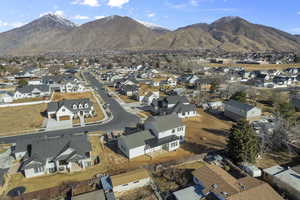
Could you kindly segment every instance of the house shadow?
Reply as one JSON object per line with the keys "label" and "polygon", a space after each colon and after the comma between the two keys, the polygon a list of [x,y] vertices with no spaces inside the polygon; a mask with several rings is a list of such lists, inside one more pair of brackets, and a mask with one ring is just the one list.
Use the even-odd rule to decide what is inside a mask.
{"label": "house shadow", "polygon": [[127,159],[127,158],[121,150],[120,152],[120,149],[118,147],[118,142],[117,140],[113,140],[111,141],[110,141],[105,144],[111,151],[120,156],[122,156],[122,157]]}
{"label": "house shadow", "polygon": [[233,122],[230,118],[226,117],[223,112],[211,112],[207,111],[207,113],[211,115],[220,120],[224,121]]}
{"label": "house shadow", "polygon": [[229,132],[228,130],[224,130],[216,129],[203,128],[203,130],[216,135],[221,136],[227,136]]}

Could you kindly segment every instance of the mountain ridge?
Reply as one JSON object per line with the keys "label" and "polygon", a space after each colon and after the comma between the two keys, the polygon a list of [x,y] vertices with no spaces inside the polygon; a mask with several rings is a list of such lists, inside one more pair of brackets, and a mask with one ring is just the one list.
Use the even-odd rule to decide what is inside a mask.
{"label": "mountain ridge", "polygon": [[124,16],[113,15],[99,19],[77,26],[69,20],[53,14],[47,14],[21,27],[6,32],[0,33],[0,54],[5,55],[32,55],[53,52],[65,52],[84,51],[94,49],[121,50],[134,50],[201,49],[220,49],[226,51],[241,51],[239,52],[272,50],[281,51],[297,51],[300,47],[300,36],[290,34],[280,30],[267,26],[252,23],[240,17],[224,17],[217,20],[210,24],[202,23],[194,24],[179,28],[173,31],[168,30],[158,25],[151,24]]}

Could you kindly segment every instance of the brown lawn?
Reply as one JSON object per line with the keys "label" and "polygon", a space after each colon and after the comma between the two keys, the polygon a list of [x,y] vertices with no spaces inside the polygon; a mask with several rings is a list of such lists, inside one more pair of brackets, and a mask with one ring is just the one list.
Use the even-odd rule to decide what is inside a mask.
{"label": "brown lawn", "polygon": [[195,153],[203,152],[203,150],[209,150],[224,149],[226,142],[227,132],[232,126],[232,122],[228,121],[221,120],[209,114],[204,112],[201,108],[196,111],[201,115],[193,119],[183,120],[187,128],[186,131],[186,148]]}
{"label": "brown lawn", "polygon": [[26,132],[29,132],[35,129],[41,128],[44,118],[42,114],[47,108],[47,104],[37,104],[35,105],[22,106],[12,107],[0,108],[0,136],[5,136],[19,134]]}
{"label": "brown lawn", "polygon": [[[140,167],[152,164],[156,164],[185,158],[203,152],[208,148],[220,149],[224,147],[225,143],[225,135],[218,135],[231,127],[231,123],[222,121],[199,110],[201,117],[194,118],[186,121],[187,129],[187,136],[186,138],[187,142],[179,149],[173,152],[160,152],[150,155],[141,156],[131,160],[128,160],[117,148],[116,144],[103,144],[98,136],[90,136],[90,140],[93,150],[91,154],[93,158],[100,157],[100,164],[92,167],[84,171],[71,174],[58,174],[26,179],[20,174],[13,176],[8,186],[8,191],[13,188],[23,186],[27,188],[26,192],[34,191],[51,187],[56,186],[64,182],[85,180],[91,178],[100,173],[116,174]],[[203,164],[200,162],[194,162],[181,165],[178,166],[179,169],[190,169],[197,168]]]}
{"label": "brown lawn", "polygon": [[38,97],[34,98],[27,98],[15,100],[14,99],[13,103],[22,103],[29,102],[38,101],[49,100],[49,97]]}
{"label": "brown lawn", "polygon": [[[53,101],[60,101],[64,99],[74,99],[89,98],[93,103],[97,116],[92,118],[86,118],[86,123],[96,122],[104,119],[105,116],[96,100],[96,98],[92,92],[85,92],[83,93],[55,93],[53,97]],[[73,120],[74,125],[79,123],[79,119],[75,119],[77,120]],[[102,101],[100,100],[99,100],[100,102]]]}

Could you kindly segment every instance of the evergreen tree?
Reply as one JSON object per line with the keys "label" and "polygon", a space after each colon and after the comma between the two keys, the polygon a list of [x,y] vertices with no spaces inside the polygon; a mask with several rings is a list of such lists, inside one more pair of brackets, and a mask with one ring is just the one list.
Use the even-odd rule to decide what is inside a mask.
{"label": "evergreen tree", "polygon": [[236,92],[235,95],[234,93],[230,99],[238,101],[243,103],[247,103],[247,96],[246,92],[240,91]]}
{"label": "evergreen tree", "polygon": [[227,145],[227,152],[234,162],[245,162],[254,163],[258,154],[259,150],[259,144],[258,139],[255,132],[253,130],[249,123],[245,121],[239,121],[238,123],[233,126],[230,132]]}

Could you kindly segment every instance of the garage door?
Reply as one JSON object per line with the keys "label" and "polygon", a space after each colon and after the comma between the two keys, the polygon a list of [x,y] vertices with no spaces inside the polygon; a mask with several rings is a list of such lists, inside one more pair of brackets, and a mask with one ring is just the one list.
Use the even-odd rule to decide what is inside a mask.
{"label": "garage door", "polygon": [[70,120],[70,116],[61,116],[59,119],[60,121],[65,120]]}

